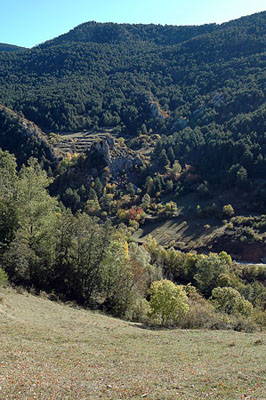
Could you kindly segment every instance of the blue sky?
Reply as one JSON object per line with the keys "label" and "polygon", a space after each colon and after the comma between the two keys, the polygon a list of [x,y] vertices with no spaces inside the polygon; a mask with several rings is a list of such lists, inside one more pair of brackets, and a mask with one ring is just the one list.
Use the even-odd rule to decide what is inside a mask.
{"label": "blue sky", "polygon": [[265,0],[139,0],[21,0],[0,0],[0,42],[14,44],[27,47],[31,47],[68,31],[79,24],[93,20],[100,22],[137,23],[147,23],[181,25],[197,25],[214,22],[220,23],[265,10],[266,6]]}

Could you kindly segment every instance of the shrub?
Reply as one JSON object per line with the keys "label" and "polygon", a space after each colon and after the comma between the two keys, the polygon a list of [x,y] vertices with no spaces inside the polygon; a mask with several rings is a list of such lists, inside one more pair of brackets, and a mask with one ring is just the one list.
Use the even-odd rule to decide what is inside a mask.
{"label": "shrub", "polygon": [[261,327],[262,329],[266,329],[266,311],[259,310],[255,310],[252,316],[253,321],[255,322],[257,326]]}
{"label": "shrub", "polygon": [[189,309],[185,316],[182,319],[180,323],[180,327],[188,329],[210,328],[213,326],[218,324],[219,315],[215,311],[214,306],[210,302],[203,298],[200,294],[195,292],[191,293],[189,296],[189,302],[188,300]]}
{"label": "shrub", "polygon": [[6,284],[8,281],[8,277],[4,270],[0,267],[0,286]]}
{"label": "shrub", "polygon": [[172,281],[166,280],[152,282],[150,293],[151,297],[149,302],[151,309],[149,316],[156,321],[158,320],[160,325],[165,326],[176,325],[180,320],[188,311],[188,298],[185,292],[181,286],[175,285]]}
{"label": "shrub", "polygon": [[149,303],[146,299],[139,297],[137,297],[128,310],[126,314],[126,319],[128,319],[135,322],[147,323],[148,321],[148,315],[151,311]]}
{"label": "shrub", "polygon": [[253,308],[252,304],[248,301],[244,299],[244,298],[237,290],[230,287],[217,287],[212,290],[212,295],[211,299],[217,311],[235,315],[240,314],[245,316],[249,316],[252,312]]}

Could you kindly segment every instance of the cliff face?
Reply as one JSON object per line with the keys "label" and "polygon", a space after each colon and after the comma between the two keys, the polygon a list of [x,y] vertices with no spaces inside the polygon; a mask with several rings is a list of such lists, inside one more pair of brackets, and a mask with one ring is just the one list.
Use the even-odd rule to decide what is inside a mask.
{"label": "cliff face", "polygon": [[111,135],[103,139],[92,144],[91,148],[88,152],[87,155],[91,162],[94,167],[98,169],[102,169],[108,167],[110,172],[113,176],[117,176],[120,172],[124,171],[128,171],[143,165],[143,162],[140,156],[134,151],[128,148],[125,144],[121,144],[118,140],[114,139]]}

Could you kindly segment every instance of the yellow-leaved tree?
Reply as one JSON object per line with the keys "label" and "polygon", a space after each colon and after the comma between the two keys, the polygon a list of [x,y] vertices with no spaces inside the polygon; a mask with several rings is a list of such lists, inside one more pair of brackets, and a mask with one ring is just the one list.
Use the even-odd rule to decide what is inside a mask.
{"label": "yellow-leaved tree", "polygon": [[172,282],[168,280],[164,279],[165,280],[157,281],[153,282],[150,289],[150,300],[149,304],[151,308],[150,317],[156,319],[163,326],[167,326],[176,325],[181,319],[188,311],[188,298],[186,294],[181,285],[176,285]]}

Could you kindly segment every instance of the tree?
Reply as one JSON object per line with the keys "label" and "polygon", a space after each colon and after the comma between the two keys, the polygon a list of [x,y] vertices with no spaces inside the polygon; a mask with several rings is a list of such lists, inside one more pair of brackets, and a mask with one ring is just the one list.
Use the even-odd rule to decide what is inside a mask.
{"label": "tree", "polygon": [[145,186],[145,191],[150,195],[152,195],[153,194],[155,189],[154,182],[152,178],[153,177],[148,176],[146,179]]}
{"label": "tree", "polygon": [[101,197],[103,189],[103,186],[100,179],[99,178],[98,176],[95,180],[94,189],[96,192],[98,197]]}
{"label": "tree", "polygon": [[177,161],[179,160],[175,160],[173,164],[172,171],[172,172],[175,177],[179,177],[181,172],[182,172],[182,168],[179,162]]}
{"label": "tree", "polygon": [[223,211],[223,216],[229,218],[231,218],[234,214],[234,209],[231,204],[227,204],[229,205],[224,205],[223,208],[222,213]]}
{"label": "tree", "polygon": [[167,156],[166,151],[167,150],[163,149],[160,154],[159,157],[159,163],[160,167],[164,167],[169,164],[169,160]]}
{"label": "tree", "polygon": [[30,159],[28,167],[22,165],[17,185],[17,222],[18,226],[15,237],[5,255],[5,268],[11,279],[18,283],[35,284],[39,286],[48,284],[50,271],[52,267],[55,257],[55,244],[56,226],[58,206],[57,200],[51,197],[46,188],[50,184],[50,180],[47,176],[46,172],[41,169],[36,159]]}
{"label": "tree", "polygon": [[88,199],[91,200],[98,200],[98,196],[97,195],[96,190],[95,190],[91,187],[90,187],[88,195]]}
{"label": "tree", "polygon": [[134,186],[130,181],[126,188],[126,194],[127,192],[130,196],[134,196],[135,194],[135,190]]}
{"label": "tree", "polygon": [[173,163],[175,159],[175,156],[172,146],[170,146],[167,151],[167,155],[169,160],[170,160],[171,163]]}
{"label": "tree", "polygon": [[103,306],[106,311],[110,312],[114,315],[121,317],[123,317],[133,302],[134,296],[135,296],[137,280],[128,254],[128,246],[126,241],[124,235],[118,232],[118,233],[114,235],[109,245],[105,250],[104,257],[101,266],[101,295],[104,299]]}
{"label": "tree", "polygon": [[151,202],[151,198],[149,194],[147,193],[142,197],[141,206],[144,210],[148,210],[146,209],[149,208]]}
{"label": "tree", "polygon": [[173,182],[172,180],[168,180],[166,181],[165,190],[167,193],[171,193],[173,190]]}
{"label": "tree", "polygon": [[165,214],[170,217],[176,217],[178,214],[178,209],[177,205],[174,201],[170,201],[165,204]]}
{"label": "tree", "polygon": [[207,297],[211,296],[212,289],[217,286],[217,281],[220,275],[224,273],[229,273],[229,266],[223,256],[219,257],[220,256],[211,253],[208,257],[204,255],[200,256],[196,263],[196,273],[194,277],[195,281],[197,282],[197,286],[200,291]]}
{"label": "tree", "polygon": [[139,293],[146,296],[148,287],[152,284],[153,281],[156,281],[162,278],[162,272],[161,268],[151,264],[151,257],[149,253],[144,246],[140,246],[139,244],[132,242],[129,246],[129,259],[132,266],[132,270],[134,275],[135,285]]}
{"label": "tree", "polygon": [[182,317],[186,314],[189,308],[188,305],[188,298],[185,292],[182,288],[182,286],[175,285],[174,283],[165,279],[161,281],[156,281],[152,283],[150,290],[150,300],[149,304],[151,309],[150,317],[154,318],[158,318],[162,326],[167,326],[178,323]]}
{"label": "tree", "polygon": [[229,287],[217,287],[212,290],[212,295],[210,299],[214,305],[217,311],[224,312],[228,314],[241,314],[245,316],[249,316],[251,314],[253,307],[251,303],[242,296],[236,289]]}
{"label": "tree", "polygon": [[5,152],[0,149],[0,252],[2,253],[11,242],[14,238],[15,232],[18,226],[17,206],[18,202],[17,189],[17,185],[18,179],[16,169],[17,165],[16,162],[15,157],[7,152]]}
{"label": "tree", "polygon": [[113,229],[109,222],[101,225],[84,213],[78,213],[73,225],[72,249],[71,266],[71,290],[73,298],[77,300],[81,303],[92,304],[94,300],[94,295],[99,292],[99,290],[101,283],[101,270],[103,261],[112,239]]}
{"label": "tree", "polygon": [[98,214],[101,209],[98,199],[94,200],[87,200],[85,207],[85,212],[89,215],[94,216]]}

